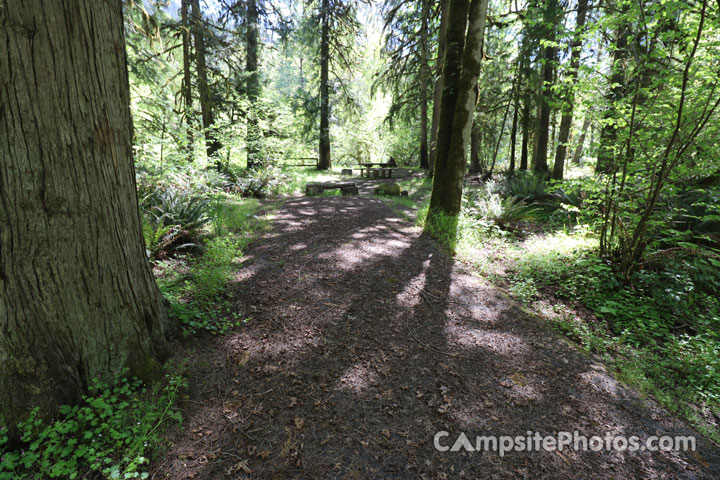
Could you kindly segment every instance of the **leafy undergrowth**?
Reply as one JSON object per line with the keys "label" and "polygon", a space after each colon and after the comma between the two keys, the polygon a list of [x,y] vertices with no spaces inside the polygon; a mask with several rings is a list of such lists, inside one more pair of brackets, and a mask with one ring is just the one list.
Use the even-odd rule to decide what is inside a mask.
{"label": "leafy undergrowth", "polygon": [[28,419],[18,425],[21,436],[20,445],[9,445],[6,427],[0,427],[0,480],[58,478],[66,479],[85,478],[107,478],[112,479],[149,478],[147,470],[152,457],[162,446],[161,434],[169,423],[182,424],[182,417],[174,407],[187,382],[179,373],[168,373],[163,382],[159,382],[149,389],[140,380],[120,375],[109,384],[95,379],[80,404],[73,406],[61,406],[54,422],[47,423],[38,417],[38,409],[34,409]]}
{"label": "leafy undergrowth", "polygon": [[225,294],[226,287],[239,263],[244,251],[253,239],[255,233],[268,225],[270,217],[257,215],[261,205],[256,199],[241,199],[229,196],[217,201],[211,213],[212,223],[202,239],[202,249],[200,255],[184,255],[156,262],[155,270],[159,287],[164,295],[170,302],[171,312],[180,322],[184,335],[188,336],[202,332],[208,332],[212,334],[223,334],[247,321],[240,312],[232,311]]}

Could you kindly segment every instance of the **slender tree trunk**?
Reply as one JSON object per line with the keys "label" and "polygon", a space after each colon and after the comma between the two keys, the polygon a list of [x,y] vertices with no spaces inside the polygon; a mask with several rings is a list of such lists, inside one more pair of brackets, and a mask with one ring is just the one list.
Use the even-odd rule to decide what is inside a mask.
{"label": "slender tree trunk", "polygon": [[[557,55],[556,47],[550,43],[543,48],[542,81],[540,88],[540,101],[538,119],[537,142],[535,146],[535,153],[533,161],[533,171],[544,174],[550,173],[547,160],[549,139],[549,131],[552,107],[551,101],[554,71]],[[547,0],[543,16],[544,22],[549,31],[544,35],[549,42],[555,42],[556,25],[560,22],[558,0]]]}
{"label": "slender tree trunk", "polygon": [[590,124],[590,117],[587,113],[583,122],[581,133],[577,142],[572,161],[573,164],[580,165],[582,154],[586,137]]}
{"label": "slender tree trunk", "polygon": [[199,0],[191,0],[192,4],[193,28],[193,35],[195,43],[195,52],[197,75],[197,79],[203,126],[204,131],[207,155],[210,157],[221,148],[221,144],[215,137],[211,129],[214,123],[212,104],[212,100],[207,77],[207,71],[203,21],[199,3]]}
{"label": "slender tree trunk", "polygon": [[435,74],[431,131],[429,163],[429,169],[428,174],[432,175],[436,161],[437,155],[437,138],[441,104],[443,91],[443,69],[446,46],[446,34],[448,21],[450,0],[441,0],[441,19],[438,36],[438,49],[435,70]]}
{"label": "slender tree trunk", "polygon": [[159,371],[159,361],[166,353],[165,330],[169,327],[165,307],[145,255],[136,190],[132,151],[128,77],[121,2],[75,0],[71,9],[65,3],[36,0],[4,0],[0,9],[0,132],[0,280],[0,423],[12,429],[36,405],[45,418],[60,405],[76,403],[94,377],[108,377],[128,366],[130,374],[149,379]]}
{"label": "slender tree trunk", "polygon": [[[466,165],[465,153],[469,140],[472,117],[477,97],[476,87],[481,63],[488,4],[488,0],[471,0],[468,10],[468,0],[451,0],[447,36],[447,47],[443,72],[445,76],[438,134],[438,153],[430,204],[431,212],[441,211],[448,215],[457,216],[460,212],[463,182]],[[468,26],[466,40],[464,34],[466,23]]]}
{"label": "slender tree trunk", "polygon": [[321,44],[320,55],[321,65],[320,88],[320,123],[319,146],[319,158],[318,169],[325,170],[331,168],[330,144],[329,119],[330,113],[329,94],[329,0],[322,0],[321,7]]}
{"label": "slender tree trunk", "polygon": [[480,146],[481,132],[478,120],[473,122],[471,133],[470,146],[470,167],[469,172],[473,174],[477,174],[481,173],[480,150]]}
{"label": "slender tree trunk", "polygon": [[570,61],[566,94],[563,100],[563,107],[557,148],[553,172],[553,178],[559,180],[563,179],[565,161],[571,127],[573,118],[574,96],[574,88],[578,75],[582,44],[582,35],[584,28],[588,6],[588,0],[578,0],[578,7],[575,31],[573,41],[571,46]]}
{"label": "slender tree trunk", "polygon": [[527,91],[523,101],[522,124],[522,137],[521,152],[520,165],[519,169],[525,171],[528,169],[528,150],[530,130],[530,114],[531,110],[530,105],[531,99]]}
{"label": "slender tree trunk", "polygon": [[428,61],[429,61],[428,46],[428,23],[430,11],[430,0],[422,0],[422,4],[421,47],[420,70],[420,167],[424,169],[429,169],[428,134],[428,95],[427,97],[429,74],[430,76]]}
{"label": "slender tree trunk", "polygon": [[554,46],[546,46],[543,51],[542,82],[540,98],[537,139],[533,164],[533,170],[540,173],[548,173],[549,169],[547,159],[550,119],[551,110],[550,101],[553,72],[553,65],[556,55]]}
{"label": "slender tree trunk", "polygon": [[183,97],[185,105],[184,111],[187,133],[186,132],[187,142],[187,160],[192,162],[194,150],[194,131],[192,105],[193,107],[192,94],[191,71],[191,60],[190,56],[191,44],[191,27],[189,19],[190,0],[182,0],[181,5],[182,51],[183,49]]}
{"label": "slender tree trunk", "polygon": [[260,135],[258,123],[258,110],[257,101],[260,91],[260,84],[258,72],[258,15],[257,0],[247,0],[246,13],[246,68],[247,76],[246,87],[249,110],[247,120],[247,131],[246,135],[247,155],[247,167],[252,168],[260,166],[263,160],[259,157],[260,149]]}
{"label": "slender tree trunk", "polygon": [[516,165],[516,152],[517,132],[518,116],[519,100],[518,98],[520,93],[516,93],[514,101],[513,113],[513,117],[511,129],[510,144],[510,152],[509,171],[514,172]]}

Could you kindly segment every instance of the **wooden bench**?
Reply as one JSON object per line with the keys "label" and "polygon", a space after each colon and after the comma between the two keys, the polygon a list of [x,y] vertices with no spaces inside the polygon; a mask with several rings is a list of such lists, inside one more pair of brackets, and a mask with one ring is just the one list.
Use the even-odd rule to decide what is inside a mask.
{"label": "wooden bench", "polygon": [[[288,166],[293,167],[313,167],[317,168],[319,160],[317,157],[294,157],[288,159],[293,160],[299,160],[304,162],[305,163],[300,163],[288,164]],[[314,163],[308,163],[306,162],[310,160],[314,161]]]}
{"label": "wooden bench", "polygon": [[305,192],[307,196],[322,195],[325,190],[340,189],[342,195],[357,195],[359,192],[358,188],[354,182],[325,182],[323,183],[309,183],[306,185]]}

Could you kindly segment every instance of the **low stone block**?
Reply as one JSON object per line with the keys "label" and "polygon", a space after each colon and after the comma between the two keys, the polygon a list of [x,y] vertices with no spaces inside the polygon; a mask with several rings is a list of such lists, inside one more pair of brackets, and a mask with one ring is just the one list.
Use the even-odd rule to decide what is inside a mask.
{"label": "low stone block", "polygon": [[377,185],[374,189],[374,195],[380,195],[397,196],[401,194],[400,186],[396,183],[384,183]]}

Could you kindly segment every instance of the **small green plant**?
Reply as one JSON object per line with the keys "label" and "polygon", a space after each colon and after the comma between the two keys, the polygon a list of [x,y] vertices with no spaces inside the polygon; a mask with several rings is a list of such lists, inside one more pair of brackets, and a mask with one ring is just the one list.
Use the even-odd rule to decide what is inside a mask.
{"label": "small green plant", "polygon": [[429,210],[429,207],[425,207],[418,214],[418,222],[428,234],[449,250],[454,253],[457,243],[458,221],[458,216],[448,215],[439,210]]}
{"label": "small green plant", "polygon": [[97,473],[108,479],[149,478],[149,473],[145,471],[152,453],[160,445],[160,433],[168,421],[182,422],[182,417],[174,406],[182,389],[186,387],[186,380],[178,374],[167,374],[165,382],[149,390],[138,379],[119,376],[109,385],[95,378],[81,404],[73,406],[62,406],[55,421],[48,423],[39,418],[37,408],[33,409],[28,419],[18,425],[21,435],[21,448],[8,450],[8,438],[5,427],[0,427],[0,479],[7,480],[21,478],[86,478]]}

